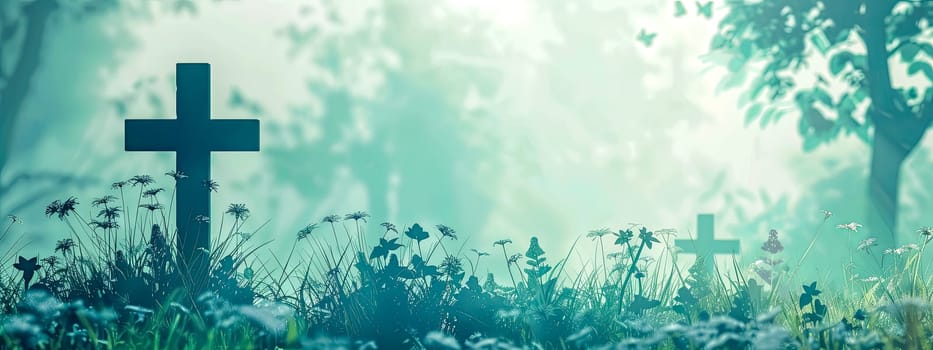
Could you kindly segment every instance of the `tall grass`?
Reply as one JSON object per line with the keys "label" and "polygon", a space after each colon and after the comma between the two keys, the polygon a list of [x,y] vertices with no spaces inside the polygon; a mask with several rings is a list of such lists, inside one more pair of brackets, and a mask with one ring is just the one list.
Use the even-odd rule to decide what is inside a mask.
{"label": "tall grass", "polygon": [[[872,239],[853,240],[857,227],[847,224],[835,228],[851,235],[842,242],[821,233],[832,228],[829,215],[816,228],[801,258],[787,263],[777,231],[762,235],[761,257],[748,266],[735,257],[727,264],[714,264],[701,258],[686,266],[673,243],[677,231],[634,226],[616,230],[600,229],[579,236],[562,255],[538,238],[516,243],[507,237],[467,249],[456,229],[443,225],[429,227],[382,222],[374,231],[367,212],[327,216],[296,231],[288,255],[265,254],[267,242],[253,242],[266,223],[254,224],[245,204],[230,204],[212,236],[209,280],[193,281],[180,274],[172,223],[173,189],[167,191],[155,186],[155,179],[142,175],[112,185],[112,193],[93,200],[84,212],[74,196],[48,204],[46,214],[69,229],[52,253],[30,266],[30,259],[17,255],[21,240],[4,253],[1,262],[16,269],[0,270],[2,348],[126,348],[187,349],[214,348],[434,348],[438,349],[589,348],[876,349],[930,349],[933,332],[929,303],[933,295],[925,251],[933,233],[928,227],[917,231],[918,242],[895,248],[878,249]],[[800,280],[800,271],[817,241],[848,247],[847,261],[840,267],[847,278],[845,289],[826,289],[825,282]],[[18,219],[11,217],[0,238],[16,234]],[[502,276],[479,273],[491,266],[504,267]],[[171,172],[171,181],[187,181],[181,173]],[[870,276],[858,276],[855,271],[878,271]],[[207,290],[204,295],[191,295],[188,290]],[[569,266],[571,257],[579,262],[572,271]]]}

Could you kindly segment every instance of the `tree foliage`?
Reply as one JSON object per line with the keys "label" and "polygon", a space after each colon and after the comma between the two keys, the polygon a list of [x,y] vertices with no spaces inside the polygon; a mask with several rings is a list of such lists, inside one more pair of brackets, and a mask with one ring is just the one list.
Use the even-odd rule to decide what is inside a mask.
{"label": "tree foliage", "polygon": [[[929,18],[933,15],[933,1],[859,0],[730,1],[712,41],[709,59],[728,68],[729,73],[719,86],[719,90],[746,87],[739,103],[744,110],[746,124],[756,121],[763,127],[776,122],[790,112],[799,112],[798,129],[804,140],[803,148],[808,151],[830,142],[842,134],[853,134],[866,142],[870,142],[869,128],[883,118],[885,123],[907,127],[912,126],[913,131],[898,128],[898,134],[909,144],[916,145],[929,123],[930,113],[921,111],[933,95],[928,86],[894,86],[890,78],[901,70],[909,76],[922,74],[926,82],[933,81],[931,31]],[[866,109],[877,113],[865,113]]]}

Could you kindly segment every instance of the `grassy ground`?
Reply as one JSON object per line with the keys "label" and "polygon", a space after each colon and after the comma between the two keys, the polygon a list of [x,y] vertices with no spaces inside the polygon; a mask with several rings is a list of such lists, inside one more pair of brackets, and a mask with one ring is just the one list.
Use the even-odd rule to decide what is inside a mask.
{"label": "grassy ground", "polygon": [[[11,217],[0,240],[14,242],[2,257],[0,273],[1,348],[203,349],[226,348],[386,349],[657,348],[692,349],[933,349],[933,325],[930,304],[933,283],[925,266],[925,249],[933,234],[931,228],[917,230],[917,242],[894,249],[879,249],[872,240],[849,241],[850,263],[842,268],[847,277],[844,288],[824,290],[822,281],[802,281],[797,277],[808,255],[797,261],[782,261],[783,248],[777,231],[762,239],[761,256],[751,268],[734,263],[726,270],[700,258],[690,266],[680,266],[672,244],[675,232],[636,227],[595,230],[575,243],[569,254],[555,257],[536,237],[529,242],[498,241],[487,244],[488,250],[452,251],[459,234],[450,227],[375,225],[366,212],[329,216],[298,231],[290,254],[284,257],[263,256],[248,227],[249,209],[240,203],[229,206],[212,241],[210,279],[200,282],[207,293],[190,295],[192,281],[180,275],[173,247],[172,212],[173,189],[158,188],[153,178],[143,175],[113,184],[111,193],[82,206],[75,197],[49,203],[45,211],[51,220],[59,220],[69,232],[46,257],[19,257],[18,218]],[[565,265],[571,254],[589,256],[581,271],[568,272]],[[825,230],[858,231],[858,224],[816,228],[810,248]],[[484,266],[506,267],[501,275],[478,274]],[[187,181],[182,174],[172,172],[169,181]],[[878,273],[866,277],[853,274],[867,269]]]}

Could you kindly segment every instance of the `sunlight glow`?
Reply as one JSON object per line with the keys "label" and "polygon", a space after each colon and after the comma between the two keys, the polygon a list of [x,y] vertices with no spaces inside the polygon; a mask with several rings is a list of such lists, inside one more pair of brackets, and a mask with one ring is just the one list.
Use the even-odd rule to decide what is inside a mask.
{"label": "sunlight glow", "polygon": [[456,11],[467,12],[474,12],[479,16],[490,20],[501,27],[508,28],[520,27],[528,22],[532,9],[529,0],[449,0],[450,8]]}

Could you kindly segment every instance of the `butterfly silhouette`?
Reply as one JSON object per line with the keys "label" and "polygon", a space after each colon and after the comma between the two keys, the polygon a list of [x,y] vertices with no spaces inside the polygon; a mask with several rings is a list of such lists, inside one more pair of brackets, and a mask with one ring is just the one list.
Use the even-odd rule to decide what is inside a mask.
{"label": "butterfly silhouette", "polygon": [[682,1],[678,0],[679,1],[675,1],[674,6],[675,4],[675,12],[674,16],[679,18],[687,14],[687,10],[686,7]]}
{"label": "butterfly silhouette", "polygon": [[703,16],[709,20],[712,16],[713,12],[712,5],[712,1],[708,1],[705,3],[700,3],[698,0],[696,3],[698,14]]}
{"label": "butterfly silhouette", "polygon": [[637,40],[641,42],[647,47],[651,47],[655,38],[656,38],[657,34],[658,33],[648,33],[645,29],[641,29],[637,36]]}
{"label": "butterfly silhouette", "polygon": [[18,258],[18,262],[13,265],[15,269],[22,271],[25,285],[25,289],[28,289],[31,280],[34,276],[35,272],[43,266],[38,264],[37,257],[34,257],[30,259],[26,259],[20,255]]}

